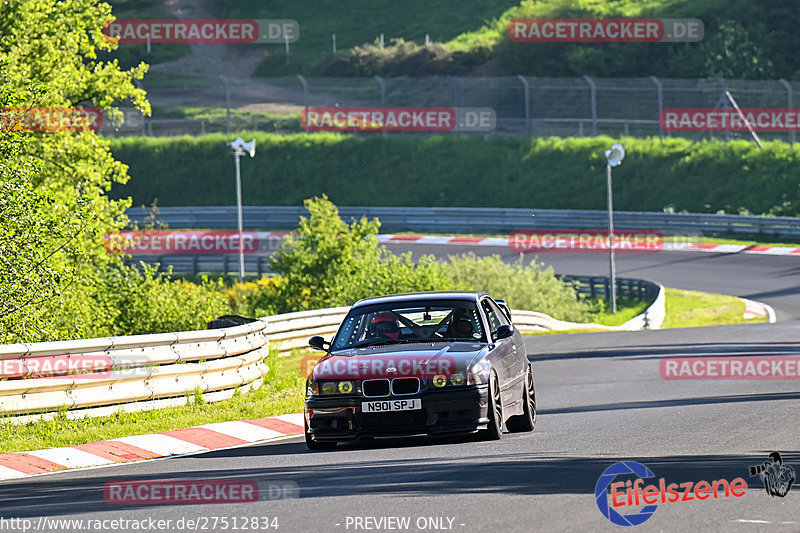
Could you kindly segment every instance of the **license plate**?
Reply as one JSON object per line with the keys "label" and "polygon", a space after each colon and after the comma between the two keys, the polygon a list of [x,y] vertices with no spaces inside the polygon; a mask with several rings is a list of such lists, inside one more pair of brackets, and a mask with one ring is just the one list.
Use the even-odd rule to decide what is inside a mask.
{"label": "license plate", "polygon": [[362,402],[362,412],[366,413],[413,410],[418,410],[422,409],[422,404],[421,399],[406,399],[404,400],[392,400],[378,401]]}

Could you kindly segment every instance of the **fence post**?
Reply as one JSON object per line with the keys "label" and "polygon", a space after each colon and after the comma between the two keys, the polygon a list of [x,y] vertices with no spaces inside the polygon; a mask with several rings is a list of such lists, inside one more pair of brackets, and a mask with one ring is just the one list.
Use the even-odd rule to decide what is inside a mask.
{"label": "fence post", "polygon": [[[793,107],[793,91],[791,85],[783,78],[779,80],[782,85],[786,88],[787,92],[787,109],[791,110]],[[789,139],[790,145],[794,146],[793,145],[795,141],[795,131],[793,130],[789,132]]]}
{"label": "fence post", "polygon": [[[726,111],[730,109],[730,104],[725,96],[725,92],[729,90],[727,83],[722,77],[716,76],[715,78],[717,82],[721,85],[723,94],[720,99],[724,101],[724,105]],[[724,136],[725,140],[728,141],[730,140],[730,131],[725,131]]]}
{"label": "fence post", "polygon": [[517,75],[517,79],[522,83],[524,90],[524,102],[525,124],[525,133],[526,137],[531,137],[531,128],[530,105],[530,86],[527,80],[521,75]]}
{"label": "fence post", "polygon": [[656,76],[651,75],[650,80],[656,85],[657,89],[658,108],[659,120],[659,136],[663,138],[663,130],[661,129],[660,122],[661,115],[663,111],[663,86]]}
{"label": "fence post", "polygon": [[386,90],[385,83],[379,75],[375,75],[374,78],[378,84],[380,88],[381,94],[381,107],[384,108],[386,107]]}
{"label": "fence post", "polygon": [[303,88],[303,96],[304,106],[307,112],[308,102],[308,85],[303,75],[297,74],[296,76],[297,78],[300,82]]}
{"label": "fence post", "polygon": [[583,79],[586,81],[590,88],[591,107],[592,121],[592,133],[595,137],[598,133],[597,117],[596,96],[596,86],[592,79],[587,75],[583,75]]}
{"label": "fence post", "polygon": [[220,78],[222,81],[225,89],[226,95],[226,104],[227,112],[226,110],[227,130],[227,134],[231,134],[231,116],[230,93],[229,88],[226,77],[220,74]]}
{"label": "fence post", "polygon": [[[447,79],[450,83],[453,89],[453,106],[454,110],[459,107],[459,86],[457,80],[452,76],[447,76]],[[456,129],[456,137],[460,137],[460,132]]]}

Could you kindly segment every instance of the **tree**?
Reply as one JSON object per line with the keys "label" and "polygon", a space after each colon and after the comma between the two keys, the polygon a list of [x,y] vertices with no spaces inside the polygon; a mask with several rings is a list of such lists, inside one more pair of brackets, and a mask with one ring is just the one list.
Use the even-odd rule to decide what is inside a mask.
{"label": "tree", "polygon": [[[9,195],[3,205],[5,214],[0,221],[0,230],[6,235],[26,236],[10,249],[26,261],[34,257],[36,247],[46,243],[35,240],[47,232],[53,231],[70,242],[56,253],[40,257],[48,270],[51,290],[37,293],[35,298],[26,302],[38,302],[40,317],[49,314],[51,323],[43,338],[78,336],[88,321],[108,321],[113,319],[111,310],[99,308],[92,303],[102,290],[107,267],[120,265],[119,257],[106,254],[103,237],[105,233],[126,226],[124,211],[130,202],[110,200],[106,195],[112,184],[127,182],[127,166],[113,159],[106,141],[93,131],[37,132],[14,138],[4,135],[4,163],[0,171],[0,182]],[[142,78],[147,69],[144,64],[127,71],[120,70],[116,61],[97,61],[97,51],[111,51],[117,46],[102,35],[102,27],[113,20],[110,5],[94,0],[3,0],[0,5],[0,93],[13,96],[14,108],[88,106],[108,109],[127,102],[149,115],[150,110],[144,91],[135,87],[132,81]],[[10,282],[24,271],[6,271],[5,281]],[[69,313],[60,312],[66,305],[71,309]],[[43,290],[42,284],[34,284],[35,290]],[[11,255],[7,264],[15,264]]]}
{"label": "tree", "polygon": [[311,217],[301,219],[298,229],[290,239],[285,240],[270,261],[271,268],[283,277],[280,297],[285,306],[275,311],[284,312],[352,304],[360,298],[378,295],[403,292],[452,289],[454,285],[440,264],[435,262],[433,257],[423,256],[416,265],[409,254],[395,255],[379,244],[376,235],[380,227],[378,219],[368,220],[364,217],[349,224],[342,220],[335,205],[324,196],[304,201]]}

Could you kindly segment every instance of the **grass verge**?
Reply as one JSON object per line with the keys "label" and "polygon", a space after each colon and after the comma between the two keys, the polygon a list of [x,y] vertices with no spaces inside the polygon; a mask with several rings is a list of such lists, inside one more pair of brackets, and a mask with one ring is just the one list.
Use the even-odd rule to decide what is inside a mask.
{"label": "grass verge", "polygon": [[295,351],[290,356],[278,357],[276,352],[271,353],[268,362],[270,370],[264,378],[262,387],[254,391],[237,393],[233,398],[220,402],[208,404],[197,401],[193,396],[187,394],[187,404],[182,406],[134,413],[118,413],[112,416],[69,420],[62,411],[54,420],[47,421],[41,420],[18,425],[6,419],[0,419],[0,449],[4,453],[75,445],[132,435],[155,433],[185,428],[208,423],[258,418],[302,411],[305,379],[301,371],[302,358],[309,355],[309,351]]}
{"label": "grass verge", "polygon": [[[674,328],[740,324],[762,323],[767,321],[767,317],[748,319],[744,319],[745,303],[736,297],[718,294],[666,288],[665,302],[666,317],[661,329]],[[642,301],[640,310],[624,320],[621,319],[634,311],[638,308],[631,307],[622,309],[615,315],[608,315],[604,322],[602,316],[596,318],[593,322],[608,325],[620,325],[630,318],[644,311],[646,305]],[[532,335],[545,335],[594,332],[603,331],[581,328],[560,331],[546,331],[534,333]]]}
{"label": "grass verge", "polygon": [[666,293],[666,317],[662,328],[697,327],[717,325],[723,325],[766,322],[766,318],[744,319],[745,303],[735,297],[717,294],[667,288]]}

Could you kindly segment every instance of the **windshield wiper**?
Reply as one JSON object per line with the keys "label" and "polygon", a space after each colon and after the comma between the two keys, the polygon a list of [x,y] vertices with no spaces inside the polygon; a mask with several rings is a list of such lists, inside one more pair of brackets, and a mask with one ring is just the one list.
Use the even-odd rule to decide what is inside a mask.
{"label": "windshield wiper", "polygon": [[355,344],[349,347],[351,349],[356,348],[395,344],[412,343],[425,343],[430,341],[422,339],[370,339],[372,340],[363,341],[359,344]]}

